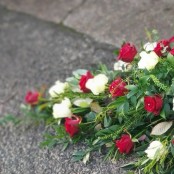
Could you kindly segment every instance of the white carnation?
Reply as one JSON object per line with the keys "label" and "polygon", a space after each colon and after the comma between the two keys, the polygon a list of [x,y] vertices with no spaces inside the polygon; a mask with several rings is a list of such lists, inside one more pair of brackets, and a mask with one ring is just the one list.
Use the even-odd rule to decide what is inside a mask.
{"label": "white carnation", "polygon": [[67,98],[66,98],[59,104],[54,104],[53,107],[53,117],[56,118],[60,118],[71,117],[72,113],[70,107],[71,107],[71,103],[69,99]]}
{"label": "white carnation", "polygon": [[143,50],[140,54],[141,59],[138,63],[138,67],[139,69],[143,69],[147,68],[145,69],[150,70],[154,68],[155,68],[156,64],[159,62],[159,58],[157,54],[153,51],[149,53],[147,53],[144,51]]}
{"label": "white carnation", "polygon": [[155,159],[159,159],[161,155],[162,155],[164,151],[164,147],[162,143],[159,141],[155,141],[151,142],[149,146],[145,151],[145,153],[146,153],[148,158],[152,160]]}
{"label": "white carnation", "polygon": [[65,89],[68,87],[68,83],[67,82],[63,83],[59,81],[56,81],[55,84],[56,85],[54,85],[49,89],[49,93],[52,98],[57,97],[58,94],[64,93]]}
{"label": "white carnation", "polygon": [[157,46],[157,42],[152,42],[154,43],[149,42],[147,43],[143,46],[143,47],[145,51],[150,52],[148,51],[153,51],[156,46]]}
{"label": "white carnation", "polygon": [[108,79],[106,75],[102,74],[99,74],[93,78],[88,80],[86,84],[86,88],[90,89],[94,95],[98,95],[103,92],[104,92],[105,88],[105,86],[108,82]]}

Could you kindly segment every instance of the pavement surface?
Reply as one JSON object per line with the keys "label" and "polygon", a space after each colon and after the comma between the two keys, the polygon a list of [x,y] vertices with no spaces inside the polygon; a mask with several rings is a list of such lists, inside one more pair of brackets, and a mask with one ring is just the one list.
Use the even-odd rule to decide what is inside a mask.
{"label": "pavement surface", "polygon": [[[31,16],[12,11],[0,6],[0,98],[1,102],[0,107],[0,118],[7,114],[14,114],[17,118],[20,114],[20,106],[27,90],[37,88],[44,84],[48,86],[52,84],[57,80],[63,80],[70,75],[72,71],[78,68],[88,68],[96,66],[101,61],[107,63],[111,68],[115,59],[112,53],[115,48],[111,45],[98,43],[89,37],[78,33],[61,25],[43,21]],[[130,160],[126,161],[121,160],[115,163],[109,162],[103,162],[103,155],[98,153],[94,153],[91,158],[91,162],[86,165],[82,164],[82,162],[76,163],[71,162],[71,156],[74,150],[78,149],[85,148],[84,144],[79,144],[74,146],[70,146],[65,152],[61,152],[61,147],[58,146],[51,150],[39,148],[39,143],[44,139],[42,135],[45,129],[44,125],[36,126],[20,126],[16,127],[11,124],[4,126],[0,126],[0,174],[104,174],[109,173],[114,174],[125,173],[119,167]]]}
{"label": "pavement surface", "polygon": [[[57,80],[63,80],[70,75],[72,71],[78,68],[86,68],[94,67],[100,62],[106,63],[112,69],[115,58],[112,53],[116,46],[120,46],[123,41],[131,41],[137,45],[146,38],[145,29],[158,29],[161,38],[167,38],[174,35],[174,24],[173,20],[174,14],[174,0],[142,0],[140,1],[134,0],[45,0],[0,0],[0,118],[7,114],[20,115],[20,106],[27,90],[38,88],[42,85],[50,86]],[[38,145],[43,139],[42,135],[46,128],[42,124],[38,127],[32,126],[31,127],[23,126],[16,127],[10,124],[0,128],[0,174],[122,174],[125,172],[119,168],[121,165],[133,160],[131,157],[126,160],[121,160],[114,163],[110,162],[103,162],[103,155],[98,153],[92,154],[91,161],[86,166],[80,162],[76,163],[71,162],[71,156],[73,151],[77,149],[85,148],[85,144],[79,144],[74,146],[70,146],[64,153],[59,146],[51,150],[45,149],[40,149]]]}
{"label": "pavement surface", "polygon": [[123,41],[130,41],[138,45],[142,41],[144,41],[146,36],[145,32],[145,28],[150,29],[148,30],[157,29],[162,39],[163,38],[167,38],[174,35],[174,24],[173,20],[174,16],[174,0],[108,0],[0,0],[0,4],[1,4],[9,8],[36,16],[42,19],[52,21],[57,23],[61,23],[74,29],[82,33],[88,34],[98,41],[115,45],[120,46]]}

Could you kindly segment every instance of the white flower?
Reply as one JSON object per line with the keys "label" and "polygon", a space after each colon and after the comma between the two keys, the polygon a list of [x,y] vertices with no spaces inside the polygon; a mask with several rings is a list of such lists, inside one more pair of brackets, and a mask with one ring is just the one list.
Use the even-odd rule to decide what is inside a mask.
{"label": "white flower", "polygon": [[120,60],[118,61],[114,64],[114,70],[126,71],[130,69],[130,63],[128,63],[124,62]]}
{"label": "white flower", "polygon": [[60,118],[71,117],[72,113],[70,107],[71,107],[71,103],[69,99],[67,98],[66,98],[59,104],[54,104],[53,107],[53,117],[56,118]]}
{"label": "white flower", "polygon": [[108,79],[106,75],[102,74],[99,74],[93,78],[88,80],[86,84],[86,87],[91,90],[94,95],[99,95],[99,93],[101,93],[105,90],[105,86],[108,82]]}
{"label": "white flower", "polygon": [[138,63],[138,67],[139,69],[143,69],[147,68],[145,69],[150,70],[154,68],[155,68],[156,64],[159,62],[159,58],[157,54],[153,51],[149,53],[147,53],[144,51],[143,50],[140,54],[141,59]]}
{"label": "white flower", "polygon": [[89,107],[91,103],[93,100],[89,98],[84,98],[86,99],[81,98],[79,99],[74,100],[73,104],[80,107],[85,108]]}
{"label": "white flower", "polygon": [[49,89],[49,93],[52,98],[57,97],[58,94],[64,93],[65,89],[68,87],[68,83],[67,82],[63,83],[59,81],[56,81],[55,84],[56,85],[54,85]]}
{"label": "white flower", "polygon": [[154,43],[147,42],[143,47],[145,51],[150,52],[148,51],[153,51],[157,44],[157,42],[152,42]]}
{"label": "white flower", "polygon": [[164,152],[164,147],[160,141],[154,141],[152,142],[151,142],[149,146],[145,151],[145,153],[146,153],[148,158],[152,160],[155,159],[157,159],[157,161]]}

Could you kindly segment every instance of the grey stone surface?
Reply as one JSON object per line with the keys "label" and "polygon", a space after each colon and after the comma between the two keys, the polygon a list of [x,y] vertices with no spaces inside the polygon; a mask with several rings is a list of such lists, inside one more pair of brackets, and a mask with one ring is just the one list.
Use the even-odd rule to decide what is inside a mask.
{"label": "grey stone surface", "polygon": [[38,17],[46,20],[53,21],[57,23],[61,22],[69,13],[71,13],[72,10],[78,8],[79,4],[80,6],[82,2],[83,4],[83,0],[0,0],[0,4],[6,6],[10,9],[14,9],[14,10],[23,12],[34,15]]}
{"label": "grey stone surface", "polygon": [[[0,7],[0,99],[1,101],[0,118],[5,114],[14,114],[17,118],[20,114],[19,109],[25,95],[26,90],[41,86],[42,84],[51,85],[58,79],[62,80],[70,75],[72,70],[79,68],[87,68],[94,67],[99,61],[106,62],[111,68],[114,61],[113,51],[114,47],[106,44],[99,44],[89,37],[77,33],[60,25],[53,24],[48,22],[41,21],[32,17],[23,14],[10,11]],[[3,174],[104,174],[108,173],[115,174],[123,174],[124,172],[119,168],[123,163],[128,162],[121,160],[115,163],[107,162],[102,162],[103,156],[98,153],[94,153],[91,158],[91,162],[85,165],[80,162],[76,163],[71,162],[71,156],[73,151],[77,149],[84,148],[84,144],[78,144],[74,146],[70,146],[65,152],[62,152],[60,147],[58,146],[51,150],[39,148],[39,142],[43,139],[42,135],[46,128],[42,124],[38,127],[32,126],[27,128],[25,125],[17,127],[10,124],[8,126],[0,127],[0,173]]]}
{"label": "grey stone surface", "polygon": [[123,41],[130,41],[135,43],[138,45],[142,40],[144,41],[146,37],[145,28],[150,29],[148,30],[156,29],[158,30],[161,38],[165,38],[169,37],[174,34],[174,24],[173,20],[174,14],[174,1],[172,0],[108,0],[44,0],[0,0],[0,4],[7,6],[9,8],[31,14],[44,19],[56,22],[62,22],[66,25],[82,33],[85,33],[91,36],[96,40],[102,42],[108,43],[119,46],[121,45]]}
{"label": "grey stone surface", "polygon": [[115,45],[120,46],[123,41],[131,41],[138,44],[146,38],[145,32],[145,28],[150,29],[157,29],[159,32],[161,37],[163,38],[172,36],[174,33],[174,23],[173,19],[174,15],[174,0],[157,0],[159,1],[151,0],[98,0],[87,0],[83,5],[66,18],[64,24],[73,28],[81,32],[87,33],[92,36],[97,40],[103,42],[110,43]]}

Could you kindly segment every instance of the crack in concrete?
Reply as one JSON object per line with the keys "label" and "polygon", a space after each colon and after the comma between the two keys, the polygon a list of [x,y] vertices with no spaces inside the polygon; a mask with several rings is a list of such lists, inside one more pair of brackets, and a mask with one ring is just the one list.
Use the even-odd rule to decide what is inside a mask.
{"label": "crack in concrete", "polygon": [[75,11],[85,4],[87,0],[82,0],[82,2],[80,3],[75,7],[70,10],[69,11],[65,17],[60,21],[60,23],[64,23],[64,22],[69,16],[70,15]]}

